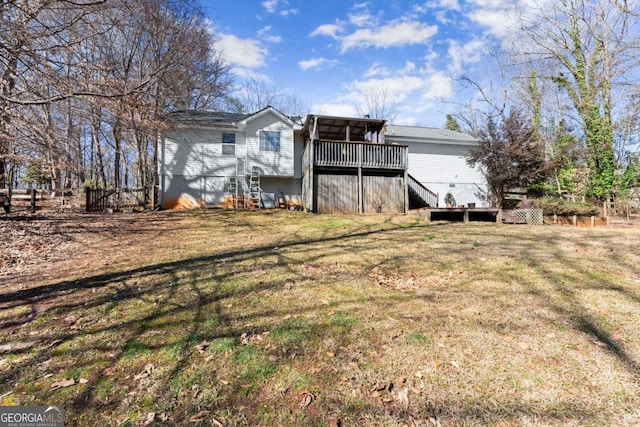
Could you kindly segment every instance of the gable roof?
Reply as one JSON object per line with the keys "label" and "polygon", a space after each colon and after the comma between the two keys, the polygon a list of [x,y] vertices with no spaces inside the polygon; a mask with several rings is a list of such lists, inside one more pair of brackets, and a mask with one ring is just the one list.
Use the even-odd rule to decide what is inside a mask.
{"label": "gable roof", "polygon": [[284,114],[277,109],[271,106],[268,106],[252,114],[247,115],[242,121],[245,123],[250,120],[261,116],[265,114],[270,112],[277,116],[281,120],[293,126],[295,122],[289,117]]}
{"label": "gable roof", "polygon": [[437,143],[446,143],[460,145],[473,145],[477,144],[478,140],[470,135],[455,131],[444,129],[419,127],[415,126],[387,125],[386,138],[388,142],[414,142]]}
{"label": "gable roof", "polygon": [[165,120],[171,123],[183,125],[193,125],[209,127],[236,127],[238,123],[250,115],[247,114],[220,112],[187,110],[180,111],[175,111],[165,115]]}
{"label": "gable roof", "polygon": [[297,125],[292,119],[273,107],[270,106],[251,114],[208,111],[184,110],[168,113],[163,117],[170,123],[180,125],[192,125],[206,127],[231,127],[235,128],[239,125],[245,125],[249,121],[270,112],[277,116],[281,120],[292,126]]}

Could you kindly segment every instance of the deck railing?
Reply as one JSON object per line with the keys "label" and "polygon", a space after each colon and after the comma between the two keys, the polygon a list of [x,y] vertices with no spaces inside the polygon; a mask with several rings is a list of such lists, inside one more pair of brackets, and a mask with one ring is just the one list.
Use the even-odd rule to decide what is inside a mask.
{"label": "deck railing", "polygon": [[423,207],[438,207],[439,195],[426,187],[412,176],[408,173],[408,185],[409,191],[414,193],[415,195],[419,197],[426,206],[420,206]]}
{"label": "deck railing", "polygon": [[314,153],[313,157],[314,161],[314,165],[320,166],[341,167],[357,167],[377,169],[396,169],[403,170],[407,168],[407,146],[378,144],[359,142],[346,142],[324,141],[315,140],[313,144]]}

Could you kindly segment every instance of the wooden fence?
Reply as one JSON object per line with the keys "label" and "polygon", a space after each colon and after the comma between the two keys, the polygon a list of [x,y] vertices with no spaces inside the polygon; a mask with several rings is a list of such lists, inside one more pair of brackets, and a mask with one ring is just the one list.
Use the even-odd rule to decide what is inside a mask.
{"label": "wooden fence", "polygon": [[96,189],[86,188],[86,212],[101,212],[105,210],[110,209],[117,211],[125,209],[131,209],[145,206],[145,201],[148,200],[148,194],[145,188],[131,189]]}
{"label": "wooden fence", "polygon": [[21,210],[25,208],[28,211],[35,213],[37,208],[37,202],[43,200],[44,194],[38,190],[32,189],[25,190],[17,189],[11,190],[0,190],[0,198],[2,201],[2,206],[7,214],[13,209],[14,210],[17,208]]}

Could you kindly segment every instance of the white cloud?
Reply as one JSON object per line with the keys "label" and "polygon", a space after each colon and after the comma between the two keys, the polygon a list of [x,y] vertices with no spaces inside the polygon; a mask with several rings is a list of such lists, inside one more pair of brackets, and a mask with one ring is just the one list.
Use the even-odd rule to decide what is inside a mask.
{"label": "white cloud", "polygon": [[262,5],[268,13],[275,13],[277,8],[278,2],[278,0],[267,0],[262,2]]}
{"label": "white cloud", "polygon": [[392,102],[402,102],[413,92],[421,89],[424,84],[424,80],[422,76],[414,76],[402,75],[404,76],[388,77],[377,79],[372,79],[361,81],[352,82],[352,92],[347,96],[359,102],[364,102],[366,94],[376,93],[380,91],[384,91],[387,98]]}
{"label": "white cloud", "polygon": [[386,76],[390,75],[390,72],[387,67],[377,62],[376,62],[369,67],[365,73],[364,77],[367,78],[378,76]]}
{"label": "white cloud", "polygon": [[451,63],[449,67],[449,71],[454,74],[459,74],[462,70],[464,64],[476,63],[481,61],[485,56],[486,50],[486,46],[484,42],[479,40],[474,40],[462,45],[452,39],[449,46],[448,53],[451,59]]}
{"label": "white cloud", "polygon": [[357,3],[352,5],[352,9],[354,10],[361,9],[365,9],[369,7],[369,3],[367,2],[363,2],[361,3]]}
{"label": "white cloud", "polygon": [[217,47],[219,47],[225,60],[231,65],[247,68],[257,68],[265,65],[265,57],[268,53],[267,49],[263,48],[257,40],[249,39],[243,39],[231,34],[221,34],[217,43]]}
{"label": "white cloud", "polygon": [[338,33],[342,32],[342,26],[338,23],[334,24],[324,24],[319,26],[310,33],[311,37],[321,35],[328,36],[333,38],[337,38]]}
{"label": "white cloud", "polygon": [[350,14],[348,16],[351,23],[358,27],[373,26],[377,25],[378,19],[370,14],[367,10],[366,12]]}
{"label": "white cloud", "polygon": [[298,14],[298,9],[293,8],[289,8],[289,0],[266,0],[261,3],[267,13],[271,13],[272,14],[277,13],[282,16],[294,15]]}
{"label": "white cloud", "polygon": [[303,60],[298,62],[298,66],[303,70],[314,69],[318,70],[327,68],[336,65],[338,61],[325,58],[314,58],[307,60]]}
{"label": "white cloud", "polygon": [[279,15],[284,16],[297,15],[299,11],[297,10],[299,9],[292,8],[290,9],[284,9],[279,12]]}
{"label": "white cloud", "polygon": [[440,5],[441,7],[457,11],[461,10],[458,0],[440,0]]}
{"label": "white cloud", "polygon": [[430,8],[442,8],[455,11],[460,11],[461,9],[460,5],[458,1],[459,0],[433,0],[435,1],[431,1],[426,5]]}
{"label": "white cloud", "polygon": [[315,104],[311,106],[311,110],[315,114],[324,115],[328,115],[342,117],[354,117],[358,114],[355,107],[353,104],[341,103],[325,103],[323,104]]}
{"label": "white cloud", "polygon": [[504,37],[508,35],[510,28],[508,12],[504,10],[481,9],[473,12],[468,15],[470,19],[479,24],[488,28],[489,33],[499,37]]}
{"label": "white cloud", "polygon": [[283,37],[279,36],[275,36],[271,34],[270,33],[272,29],[272,25],[271,27],[270,25],[263,28],[258,31],[258,36],[264,40],[269,42],[276,43],[280,43]]}
{"label": "white cloud", "polygon": [[340,39],[341,45],[341,53],[344,53],[351,49],[368,47],[372,46],[378,48],[386,48],[394,46],[402,46],[410,44],[422,44],[437,33],[438,27],[415,21],[397,21],[372,29],[360,29]]}
{"label": "white cloud", "polygon": [[443,72],[435,72],[426,78],[425,90],[422,94],[422,99],[450,98],[453,94],[453,84],[452,79]]}
{"label": "white cloud", "polygon": [[476,7],[466,15],[469,19],[476,23],[488,28],[488,33],[501,38],[508,36],[517,26],[517,22],[522,19],[526,19],[526,15],[533,12],[536,8],[541,7],[548,0],[470,0],[470,3]]}
{"label": "white cloud", "polygon": [[404,73],[410,73],[416,70],[416,66],[414,62],[412,61],[407,61],[405,65],[405,68],[401,71]]}

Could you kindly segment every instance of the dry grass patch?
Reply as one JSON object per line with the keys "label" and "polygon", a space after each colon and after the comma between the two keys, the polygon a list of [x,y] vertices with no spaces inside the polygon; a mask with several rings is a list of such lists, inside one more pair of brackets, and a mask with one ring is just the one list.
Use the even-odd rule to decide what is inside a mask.
{"label": "dry grass patch", "polygon": [[489,224],[423,224],[409,217],[367,216],[317,216],[294,212],[190,211],[131,215],[36,218],[15,223],[21,240],[31,226],[41,239],[67,237],[64,255],[38,264],[37,247],[1,272],[7,283],[0,288],[0,327],[6,339],[0,346],[0,393],[5,403],[66,405],[68,425],[299,425],[434,425],[639,425],[640,419],[640,271],[640,232],[634,229],[497,226]]}

